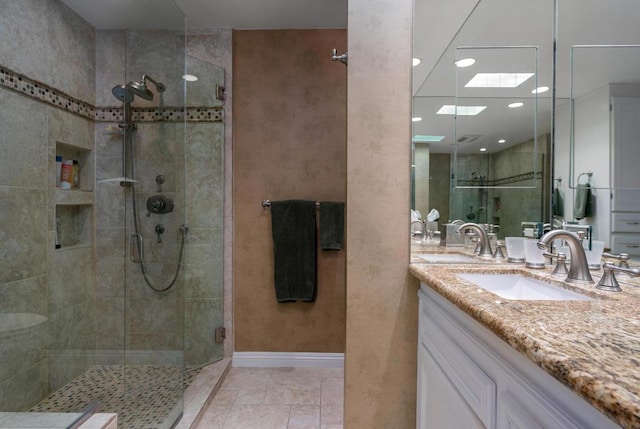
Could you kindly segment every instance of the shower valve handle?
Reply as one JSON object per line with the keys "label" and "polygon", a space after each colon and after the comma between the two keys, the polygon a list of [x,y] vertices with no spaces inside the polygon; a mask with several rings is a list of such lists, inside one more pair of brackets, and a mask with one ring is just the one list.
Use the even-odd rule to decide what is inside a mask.
{"label": "shower valve handle", "polygon": [[147,217],[151,216],[151,213],[160,214],[164,214],[172,212],[174,208],[174,203],[172,199],[163,195],[157,195],[147,198],[147,209],[148,210]]}

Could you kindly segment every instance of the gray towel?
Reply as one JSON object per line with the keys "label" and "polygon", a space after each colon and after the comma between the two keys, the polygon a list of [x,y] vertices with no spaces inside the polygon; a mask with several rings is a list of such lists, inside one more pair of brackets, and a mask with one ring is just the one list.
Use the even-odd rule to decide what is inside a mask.
{"label": "gray towel", "polygon": [[340,250],[343,248],[344,226],[344,203],[340,202],[321,202],[319,211],[320,217],[319,225],[320,231],[320,247],[324,250]]}
{"label": "gray towel", "polygon": [[271,206],[273,244],[274,256],[274,276],[276,297],[278,302],[286,302],[299,301],[314,302],[316,295],[316,209],[315,201],[295,200],[287,200],[285,201],[272,201]]}
{"label": "gray towel", "polygon": [[592,216],[592,196],[590,184],[586,183],[587,184],[578,184],[575,191],[574,212],[574,218],[577,220]]}
{"label": "gray towel", "polygon": [[553,198],[553,215],[555,216],[564,217],[564,200],[563,193],[557,188],[554,189]]}

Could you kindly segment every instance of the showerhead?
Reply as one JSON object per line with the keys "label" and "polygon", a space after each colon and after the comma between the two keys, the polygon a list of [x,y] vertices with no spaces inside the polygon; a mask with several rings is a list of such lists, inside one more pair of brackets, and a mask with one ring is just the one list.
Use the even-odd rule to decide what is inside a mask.
{"label": "showerhead", "polygon": [[112,90],[113,95],[120,100],[125,103],[130,103],[134,100],[134,95],[128,88],[123,85],[116,85]]}
{"label": "showerhead", "polygon": [[162,93],[166,90],[166,86],[162,83],[158,82],[146,75],[143,75],[141,81],[132,81],[125,85],[118,85],[111,90],[114,96],[125,103],[131,103],[134,99],[134,94],[146,100],[153,100],[154,95],[147,87],[146,83],[148,81],[154,84],[158,93]]}
{"label": "showerhead", "polygon": [[130,82],[126,85],[126,89],[132,93],[146,100],[153,100],[153,93],[148,89],[144,82]]}

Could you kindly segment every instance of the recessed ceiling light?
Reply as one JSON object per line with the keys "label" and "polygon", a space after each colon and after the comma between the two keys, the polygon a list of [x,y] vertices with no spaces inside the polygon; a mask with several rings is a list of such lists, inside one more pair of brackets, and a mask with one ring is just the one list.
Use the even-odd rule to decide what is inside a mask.
{"label": "recessed ceiling light", "polygon": [[500,144],[506,143],[506,140],[504,139],[499,139],[498,142]]}
{"label": "recessed ceiling light", "polygon": [[194,75],[188,74],[186,74],[181,77],[186,81],[190,82],[197,81],[198,79],[198,77]]}
{"label": "recessed ceiling light", "polygon": [[545,86],[541,86],[537,88],[536,88],[531,91],[534,94],[543,93],[548,91],[549,89],[549,87]]}
{"label": "recessed ceiling light", "polygon": [[417,122],[422,121],[422,117],[412,117],[412,122]]}
{"label": "recessed ceiling light", "polygon": [[415,142],[438,142],[442,141],[445,137],[446,136],[442,136],[422,135],[414,135],[412,141]]}
{"label": "recessed ceiling light", "polygon": [[487,151],[487,148],[483,147],[479,149],[481,150],[479,151],[483,152]]}
{"label": "recessed ceiling light", "polygon": [[414,67],[420,64],[421,63],[421,59],[416,57],[414,57],[413,60],[413,65]]}
{"label": "recessed ceiling light", "polygon": [[483,111],[488,106],[462,106],[448,105],[444,105],[435,113],[439,114],[458,115],[476,115]]}
{"label": "recessed ceiling light", "polygon": [[468,67],[474,64],[477,61],[473,58],[461,58],[463,59],[456,60],[455,63],[456,66],[462,68]]}
{"label": "recessed ceiling light", "polygon": [[522,102],[515,102],[508,104],[509,109],[510,108],[518,108],[523,106],[525,104]]}
{"label": "recessed ceiling light", "polygon": [[467,87],[500,88],[513,88],[517,87],[535,74],[533,73],[478,73],[464,86]]}

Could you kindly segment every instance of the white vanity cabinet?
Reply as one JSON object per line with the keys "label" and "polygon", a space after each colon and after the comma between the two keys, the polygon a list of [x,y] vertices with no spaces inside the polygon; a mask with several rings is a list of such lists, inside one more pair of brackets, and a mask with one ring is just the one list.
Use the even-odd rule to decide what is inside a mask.
{"label": "white vanity cabinet", "polygon": [[545,372],[429,287],[423,284],[419,293],[420,303],[418,357],[417,429],[478,428],[519,429],[549,428],[602,429],[619,427],[572,391]]}

